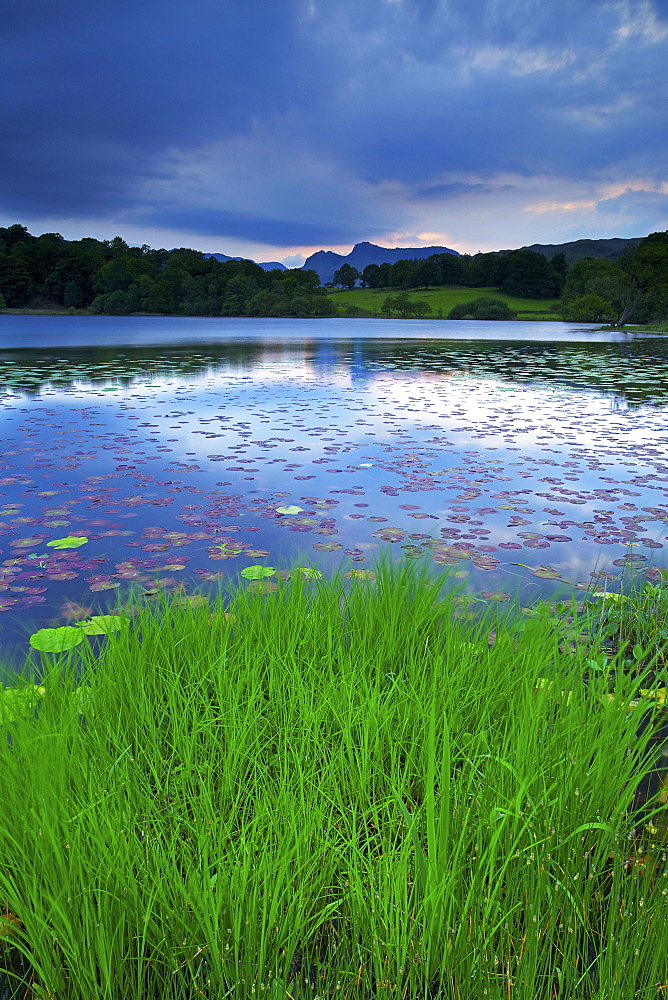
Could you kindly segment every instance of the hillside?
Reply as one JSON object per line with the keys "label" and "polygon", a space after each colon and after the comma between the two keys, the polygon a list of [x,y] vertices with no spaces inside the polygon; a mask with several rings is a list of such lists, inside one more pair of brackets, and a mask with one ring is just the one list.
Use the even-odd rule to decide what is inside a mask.
{"label": "hillside", "polygon": [[[549,258],[558,253],[564,253],[569,266],[583,258],[597,258],[616,259],[620,257],[628,250],[635,248],[641,241],[642,237],[624,239],[620,238],[600,239],[582,239],[561,244],[549,245],[534,244],[530,246],[521,248],[540,253]],[[502,250],[497,253],[509,253],[511,250]]]}
{"label": "hillside", "polygon": [[[404,248],[386,248],[367,242],[360,242],[346,255],[327,250],[319,250],[308,257],[300,270],[315,270],[323,284],[333,281],[334,272],[346,262],[362,272],[368,264],[395,263],[400,260],[428,258],[432,255],[445,253],[460,256],[458,252],[450,248],[439,246]],[[581,259],[588,257],[616,259],[639,244],[642,238],[582,239],[560,244],[535,244],[521,248],[540,253],[549,258],[558,253],[564,253],[569,266]],[[204,253],[205,258],[214,258],[221,262],[245,259],[240,257],[233,257],[220,253]],[[285,265],[279,262],[258,262],[264,270],[278,269],[286,270]],[[493,252],[500,254],[511,253],[510,248]]]}
{"label": "hillside", "polygon": [[[220,262],[227,262],[232,260],[237,261],[242,261],[250,258],[236,257],[231,257],[222,253],[219,252],[215,253],[204,253],[203,256],[208,259],[214,258]],[[265,270],[279,269],[280,270],[287,270],[286,266],[282,263],[278,262],[257,262],[259,266]]]}
{"label": "hillside", "polygon": [[[500,299],[508,304],[510,308],[517,311],[520,319],[534,319],[547,320],[561,318],[552,308],[556,302],[555,298],[523,298],[501,292],[496,288],[488,287],[467,287],[452,285],[446,285],[424,289],[408,291],[411,299],[427,301],[433,310],[425,317],[435,319],[445,317],[454,306],[484,296],[490,296]],[[381,306],[388,294],[393,297],[400,293],[400,289],[368,289],[359,288],[331,292],[329,298],[335,305],[341,316],[360,314],[382,316]]]}

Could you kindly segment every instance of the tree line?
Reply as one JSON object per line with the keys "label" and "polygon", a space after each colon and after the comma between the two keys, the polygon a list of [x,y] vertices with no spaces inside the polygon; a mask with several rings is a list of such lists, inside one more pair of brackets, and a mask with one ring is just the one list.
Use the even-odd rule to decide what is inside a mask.
{"label": "tree line", "polygon": [[632,319],[636,323],[651,323],[664,322],[668,317],[668,231],[651,233],[632,251],[615,260],[591,258],[582,259],[570,267],[559,308],[565,320],[585,322],[608,322],[619,327]]}
{"label": "tree line", "polygon": [[120,237],[103,241],[89,238],[69,242],[56,232],[35,237],[19,224],[0,229],[0,308],[63,309],[70,312],[85,310],[94,314],[125,315],[139,313],[202,316],[261,316],[316,317],[337,315],[337,311],[315,271],[298,269],[266,271],[250,260],[221,262],[185,247],[172,251],[130,246]]}
{"label": "tree line", "polygon": [[[585,258],[569,267],[563,253],[555,254],[549,259],[542,254],[526,249],[507,252],[457,256],[445,253],[418,260],[401,260],[393,264],[370,264],[360,271],[346,263],[334,273],[334,284],[348,288],[354,287],[358,281],[364,288],[401,289],[401,296],[386,298],[381,309],[386,315],[423,316],[432,311],[426,301],[409,301],[407,290],[447,284],[481,288],[496,288],[505,293],[527,298],[555,298],[555,311],[568,321],[583,322],[606,322],[620,326],[632,320],[637,323],[665,322],[668,317],[668,231],[649,234],[640,244],[617,259]],[[490,314],[499,310],[499,300],[483,299],[456,307],[446,318],[513,318],[511,312],[498,316]]]}
{"label": "tree line", "polygon": [[[257,316],[320,317],[337,315],[337,308],[313,269],[265,270],[250,260],[220,262],[192,249],[165,250],[129,246],[121,237],[102,241],[88,237],[72,242],[56,232],[34,237],[22,224],[0,229],[0,308],[48,309],[122,315],[137,313],[203,316]],[[412,299],[407,290],[450,284],[476,288],[496,288],[510,295],[558,299],[557,311],[568,321],[625,323],[631,320],[640,323],[664,322],[668,316],[668,231],[649,234],[637,247],[617,259],[585,258],[569,268],[563,252],[549,258],[530,250],[457,256],[443,252],[428,258],[367,265],[362,272],[346,263],[334,273],[334,283],[351,289],[359,280],[363,287],[396,290],[400,294],[385,299],[382,310],[386,315],[425,316],[432,311],[428,302]],[[481,313],[493,307],[487,299],[473,311],[466,302],[465,316]]]}
{"label": "tree line", "polygon": [[351,288],[359,281],[362,287],[375,288],[417,289],[446,284],[453,284],[469,287],[495,287],[506,293],[526,297],[560,297],[568,269],[565,254],[555,254],[550,260],[540,253],[522,249],[503,254],[494,252],[482,254],[457,256],[447,253],[436,254],[424,259],[400,260],[392,264],[369,264],[361,272],[345,262],[334,274],[334,284]]}

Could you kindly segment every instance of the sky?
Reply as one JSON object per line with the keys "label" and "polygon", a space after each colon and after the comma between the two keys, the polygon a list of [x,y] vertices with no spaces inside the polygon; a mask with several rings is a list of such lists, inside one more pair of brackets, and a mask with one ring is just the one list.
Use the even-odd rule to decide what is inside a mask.
{"label": "sky", "polygon": [[346,253],[360,240],[393,247],[444,246],[470,253],[587,238],[642,236],[668,227],[668,0],[187,0],[9,0],[4,8],[0,48],[0,225],[25,224],[33,234],[59,231],[66,239],[123,237],[129,244],[171,248],[181,246],[298,266],[319,248]]}

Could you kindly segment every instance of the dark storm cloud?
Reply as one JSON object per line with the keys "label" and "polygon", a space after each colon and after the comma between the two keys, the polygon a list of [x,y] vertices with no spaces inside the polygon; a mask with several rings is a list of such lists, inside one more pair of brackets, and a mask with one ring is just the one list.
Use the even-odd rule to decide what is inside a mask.
{"label": "dark storm cloud", "polygon": [[617,218],[639,236],[649,219],[666,217],[668,7],[665,0],[327,0],[189,0],[62,1],[28,0],[4,10],[2,30],[0,213],[27,223],[32,218],[100,218],[275,245],[342,245],[388,233],[442,228],[457,207],[490,197],[518,225],[518,205],[541,176],[556,206],[577,197],[588,204],[610,201],[591,213],[591,224]]}
{"label": "dark storm cloud", "polygon": [[[368,180],[390,175],[408,183],[445,169],[457,170],[584,173],[606,168],[633,149],[636,161],[654,169],[664,169],[668,140],[666,125],[666,29],[652,13],[652,4],[592,2],[583,5],[582,0],[429,4],[393,3],[384,23],[376,26],[378,3],[327,3],[329,32],[321,27],[320,42],[355,78],[364,98],[354,107],[343,107],[349,117],[355,160]],[[353,57],[333,40],[347,30],[357,30],[370,40]]]}
{"label": "dark storm cloud", "polygon": [[194,0],[186,5],[175,0],[79,3],[68,0],[55,6],[51,0],[28,0],[23,4],[14,3],[3,19],[0,52],[5,69],[0,104],[3,125],[2,208],[6,211],[107,211],[125,206],[136,198],[139,180],[160,173],[160,156],[167,147],[197,144],[209,137],[244,131],[251,115],[269,116],[284,106],[300,77],[295,63],[291,3],[274,4],[250,0],[243,4]]}
{"label": "dark storm cloud", "polygon": [[258,243],[272,244],[277,246],[308,245],[319,243],[335,245],[356,241],[357,229],[350,226],[325,225],[317,222],[312,223],[266,218],[244,213],[214,209],[196,209],[174,210],[166,208],[143,215],[142,220],[149,227],[159,226],[179,230],[188,230],[204,236],[217,236],[221,233]]}

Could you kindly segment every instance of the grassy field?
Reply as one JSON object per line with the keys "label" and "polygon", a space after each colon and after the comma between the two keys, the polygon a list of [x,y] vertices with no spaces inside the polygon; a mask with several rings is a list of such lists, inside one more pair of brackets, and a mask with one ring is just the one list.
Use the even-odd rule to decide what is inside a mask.
{"label": "grassy field", "polygon": [[[473,288],[451,285],[447,285],[427,289],[409,290],[411,298],[427,301],[432,307],[432,313],[426,318],[437,318],[440,308],[444,318],[454,306],[460,303],[484,296],[492,296],[507,302],[511,309],[526,313],[523,318],[532,318],[530,313],[549,313],[532,316],[536,319],[561,319],[558,315],[551,311],[556,299],[537,299],[521,298],[503,293],[494,288]],[[386,296],[397,296],[399,289],[357,289],[334,291],[329,293],[342,314],[346,316],[349,305],[356,306],[367,314],[381,314],[381,305]]]}
{"label": "grassy field", "polygon": [[271,593],[259,582],[217,607],[168,604],[143,610],[116,633],[83,643],[67,654],[46,654],[42,682],[6,689],[0,699],[5,736],[0,747],[0,956],[16,996],[55,1000],[172,1000],[266,997],[299,1000],[338,996],[356,1000],[455,998],[459,1000],[657,999],[668,979],[665,918],[668,871],[659,815],[634,815],[637,788],[652,770],[663,711],[655,686],[664,655],[648,641],[668,608],[663,589],[652,588],[625,614],[623,600],[592,597],[590,610],[540,608],[509,622],[462,618],[462,604],[409,562],[348,580],[284,581]]}

